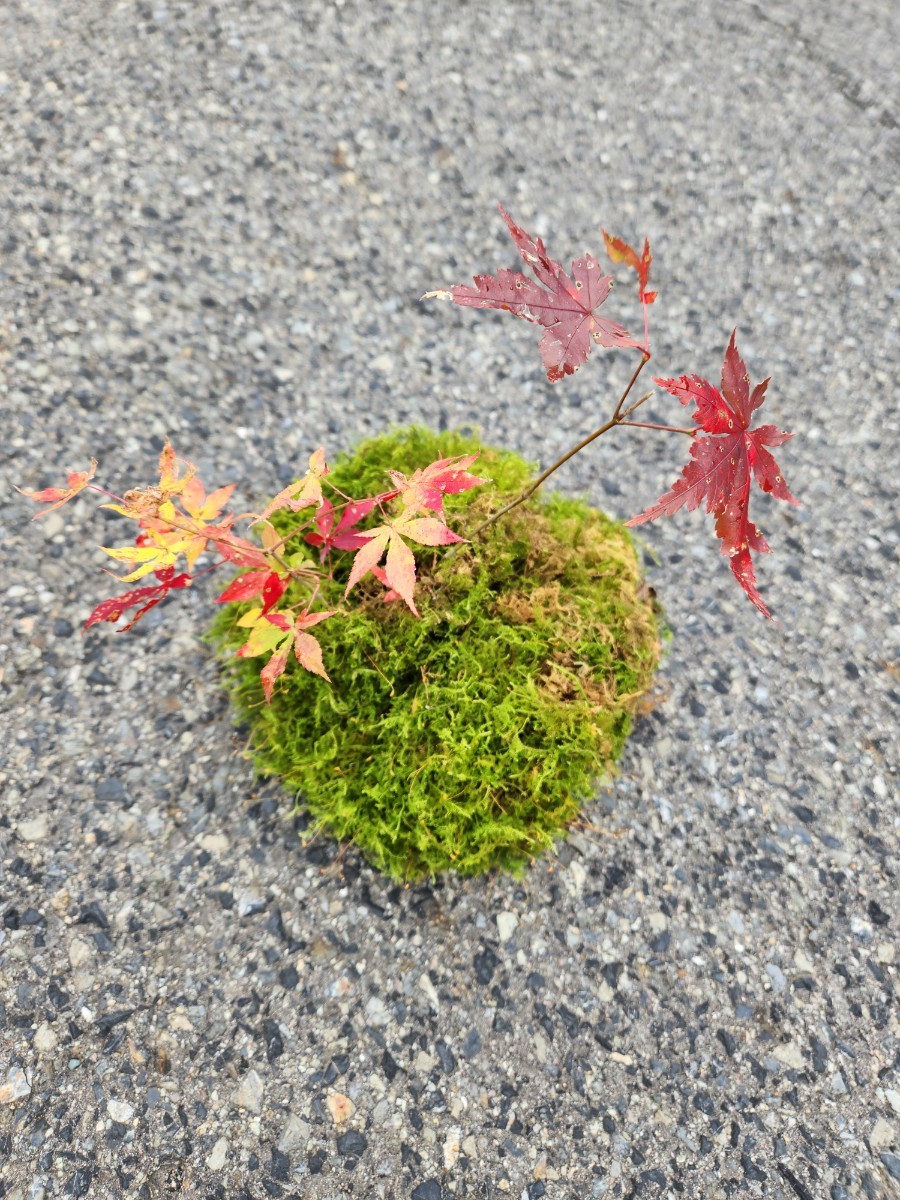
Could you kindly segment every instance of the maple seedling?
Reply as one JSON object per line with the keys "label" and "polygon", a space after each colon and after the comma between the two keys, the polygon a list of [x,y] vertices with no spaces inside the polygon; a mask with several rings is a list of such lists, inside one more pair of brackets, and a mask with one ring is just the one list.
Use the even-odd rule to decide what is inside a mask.
{"label": "maple seedling", "polygon": [[570,275],[548,255],[541,238],[534,239],[517,225],[500,205],[501,212],[520,255],[533,272],[537,281],[510,270],[474,277],[474,287],[462,285],[426,294],[426,298],[448,299],[461,306],[502,309],[545,327],[540,348],[549,381],[555,382],[574,372],[587,360],[592,344],[640,349],[642,357],[618,401],[610,419],[553,463],[522,494],[482,523],[472,536],[531,497],[546,479],[589,444],[618,425],[684,434],[692,438],[691,459],[670,491],[655,504],[626,523],[633,526],[686,508],[695,510],[704,500],[735,578],[762,615],[772,617],[758,591],[751,552],[768,552],[770,547],[748,514],[752,478],[763,491],[797,505],[767,447],[781,445],[792,436],[769,424],[749,429],[752,414],[764,401],[768,378],[749,392],[750,377],[736,347],[736,330],[732,332],[722,369],[722,392],[698,375],[682,375],[679,380],[655,377],[653,381],[677,397],[685,406],[695,402],[694,429],[629,419],[653,392],[625,407],[634,385],[650,357],[649,308],[659,295],[648,288],[652,257],[647,238],[640,256],[628,242],[602,231],[610,260],[628,265],[637,274],[639,299],[644,313],[644,341],[639,344],[623,327],[596,315],[610,293],[613,278],[599,274],[598,261],[589,254],[573,261]]}
{"label": "maple seedling", "polygon": [[[769,450],[791,437],[771,425],[749,426],[754,413],[764,402],[768,379],[752,388],[733,333],[723,360],[721,391],[698,375],[654,379],[685,406],[694,405],[691,428],[633,419],[651,392],[629,403],[632,390],[651,356],[649,310],[658,294],[648,289],[652,254],[646,238],[640,255],[626,241],[602,231],[609,258],[635,271],[643,314],[643,341],[598,312],[612,294],[613,278],[590,253],[573,260],[569,273],[548,254],[543,242],[519,227],[501,206],[500,210],[518,252],[534,278],[508,268],[428,295],[466,307],[502,309],[541,327],[540,353],[549,382],[556,383],[583,367],[595,346],[638,352],[640,359],[608,419],[472,529],[458,532],[449,526],[444,500],[488,482],[471,473],[477,454],[441,457],[407,475],[392,467],[385,472],[391,487],[366,496],[350,497],[332,483],[323,447],[311,454],[304,476],[279,491],[258,513],[226,512],[235,484],[206,492],[192,463],[178,458],[167,439],[160,455],[158,483],[116,495],[92,483],[97,464],[69,475],[66,487],[22,492],[51,512],[86,490],[105,496],[108,507],[138,524],[134,544],[102,549],[127,569],[120,582],[133,583],[154,574],[156,581],[102,601],[88,616],[84,629],[136,612],[118,632],[129,630],[157,605],[201,576],[224,567],[242,572],[217,596],[218,604],[251,604],[236,623],[248,633],[237,653],[242,658],[265,658],[259,677],[267,703],[293,656],[300,668],[328,680],[321,644],[309,630],[345,610],[315,608],[321,588],[341,574],[344,601],[368,575],[381,587],[384,602],[401,600],[416,617],[417,547],[435,548],[468,544],[474,556],[485,531],[528,500],[556,470],[600,436],[621,425],[689,436],[691,458],[670,490],[628,524],[634,525],[705,504],[735,578],[762,615],[771,616],[757,589],[752,554],[771,549],[748,513],[752,481],[775,497],[796,504]],[[285,511],[300,515],[285,536],[272,519]],[[244,519],[256,541],[235,531]],[[197,571],[202,555],[213,559]],[[348,572],[340,562],[352,554]]]}

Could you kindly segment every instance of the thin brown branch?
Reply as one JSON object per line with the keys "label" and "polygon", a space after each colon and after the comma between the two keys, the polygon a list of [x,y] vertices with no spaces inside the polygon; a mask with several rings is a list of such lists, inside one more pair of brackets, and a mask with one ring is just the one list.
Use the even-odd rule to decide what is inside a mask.
{"label": "thin brown branch", "polygon": [[631,405],[620,414],[620,419],[623,419],[635,411],[648,400],[652,398],[655,394],[655,390],[651,390],[638,399],[635,403]]}
{"label": "thin brown branch", "polygon": [[526,489],[514,500],[483,521],[471,534],[471,540],[477,537],[483,530],[526,501],[538,490],[547,479],[574,456],[595,440],[621,422],[622,408],[641,372],[649,359],[649,354],[643,351],[641,360],[619,399],[612,417],[605,424],[583,439],[549,467]]}
{"label": "thin brown branch", "polygon": [[623,426],[627,426],[652,429],[671,432],[682,433],[694,437],[697,431],[695,428],[679,427],[656,423],[622,420],[617,423]]}
{"label": "thin brown branch", "polygon": [[613,415],[613,420],[616,421],[620,418],[623,406],[634,385],[647,362],[650,360],[650,353],[643,350],[641,360],[634,372],[625,389],[620,397]]}

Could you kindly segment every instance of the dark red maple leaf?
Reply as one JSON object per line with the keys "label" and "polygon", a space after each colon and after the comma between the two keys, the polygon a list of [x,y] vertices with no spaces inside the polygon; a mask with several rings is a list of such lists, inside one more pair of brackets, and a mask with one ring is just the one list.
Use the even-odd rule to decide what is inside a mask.
{"label": "dark red maple leaf", "polygon": [[590,253],[573,260],[569,276],[560,263],[550,258],[541,239],[533,237],[517,225],[500,204],[500,211],[522,258],[535,274],[535,281],[518,272],[502,268],[496,275],[474,276],[474,287],[463,285],[428,293],[426,297],[449,299],[461,306],[502,309],[545,328],[539,348],[551,383],[571,374],[588,359],[593,343],[603,346],[639,347],[639,343],[619,324],[596,315],[596,311],[607,299],[613,283],[612,276],[603,274],[598,261]]}
{"label": "dark red maple leaf", "polygon": [[734,331],[726,351],[722,373],[722,392],[701,377],[684,375],[677,379],[655,378],[655,382],[673,394],[686,406],[693,402],[697,406],[692,418],[709,437],[695,437],[690,449],[692,461],[682,469],[682,476],[655,504],[626,523],[631,527],[675,512],[683,507],[694,511],[705,499],[707,512],[716,516],[715,529],[736,578],[750,599],[765,617],[772,616],[758,592],[751,552],[769,552],[770,546],[748,515],[751,481],[754,477],[761,490],[792,504],[797,504],[767,446],[780,446],[792,436],[768,424],[749,429],[753,412],[763,404],[769,379],[760,382],[751,392],[749,375],[736,347]]}
{"label": "dark red maple leaf", "polygon": [[119,596],[110,598],[104,601],[93,610],[84,625],[85,631],[95,624],[103,622],[116,623],[127,610],[138,605],[143,605],[130,621],[115,632],[128,632],[148,612],[166,598],[171,590],[179,589],[189,586],[193,578],[185,572],[176,576],[172,567],[158,569],[155,573],[160,582],[158,585],[135,588]]}

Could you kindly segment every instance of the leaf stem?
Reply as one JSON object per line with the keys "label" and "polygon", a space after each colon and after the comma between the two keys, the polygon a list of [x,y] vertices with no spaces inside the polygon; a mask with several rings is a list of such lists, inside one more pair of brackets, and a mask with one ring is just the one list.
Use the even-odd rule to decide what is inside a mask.
{"label": "leaf stem", "polygon": [[96,484],[87,484],[85,490],[89,490],[110,498],[123,505],[127,503],[124,498]]}

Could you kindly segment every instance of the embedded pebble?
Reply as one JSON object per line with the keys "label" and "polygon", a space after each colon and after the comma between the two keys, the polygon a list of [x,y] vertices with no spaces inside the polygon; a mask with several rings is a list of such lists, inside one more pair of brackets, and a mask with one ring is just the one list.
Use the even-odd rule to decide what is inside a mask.
{"label": "embedded pebble", "polygon": [[765,970],[771,981],[773,990],[777,993],[782,992],[787,984],[787,980],[784,974],[776,964],[772,963],[765,963]]}
{"label": "embedded pebble", "polygon": [[68,952],[69,960],[73,968],[78,969],[92,961],[95,955],[95,950],[93,946],[84,939],[76,937],[69,943]]}
{"label": "embedded pebble", "polygon": [[49,834],[49,822],[46,814],[40,814],[39,816],[19,822],[16,827],[16,832],[26,842],[32,843],[44,840]]}
{"label": "embedded pebble", "polygon": [[262,1111],[262,1103],[264,1090],[262,1081],[256,1070],[249,1070],[233,1093],[233,1103],[237,1106],[253,1113],[258,1113]]}
{"label": "embedded pebble", "polygon": [[223,1137],[219,1137],[216,1141],[210,1153],[206,1159],[206,1165],[209,1170],[214,1171],[220,1171],[225,1165],[227,1160],[229,1145],[228,1140]]}
{"label": "embedded pebble", "polygon": [[309,1141],[311,1131],[308,1123],[294,1114],[290,1114],[278,1139],[277,1148],[281,1151],[289,1154],[305,1147]]}
{"label": "embedded pebble", "polygon": [[36,1029],[33,1041],[34,1047],[41,1053],[48,1053],[55,1049],[59,1042],[58,1035],[48,1023],[44,1022]]}
{"label": "embedded pebble", "polygon": [[801,1048],[795,1043],[787,1043],[775,1048],[772,1056],[778,1062],[796,1070],[802,1070],[805,1065],[805,1060]]}
{"label": "embedded pebble", "polygon": [[518,917],[512,912],[504,911],[496,915],[496,921],[499,937],[502,942],[506,942],[512,939],[519,925]]}
{"label": "embedded pebble", "polygon": [[895,1129],[882,1118],[878,1118],[875,1123],[869,1136],[869,1142],[873,1149],[879,1149],[893,1145],[896,1140]]}
{"label": "embedded pebble", "polygon": [[21,1068],[9,1068],[5,1080],[0,1086],[0,1104],[11,1104],[30,1095],[31,1091],[31,1086],[25,1073]]}
{"label": "embedded pebble", "polygon": [[347,1096],[341,1093],[331,1093],[327,1099],[327,1107],[334,1123],[338,1125],[346,1123],[352,1116],[355,1110],[355,1105]]}
{"label": "embedded pebble", "polygon": [[110,1117],[114,1120],[123,1123],[128,1123],[134,1118],[134,1108],[130,1103],[122,1101],[112,1100],[107,1101],[107,1111]]}
{"label": "embedded pebble", "polygon": [[223,833],[209,833],[202,836],[199,840],[200,847],[209,853],[220,855],[225,854],[230,848],[230,841],[227,835]]}

